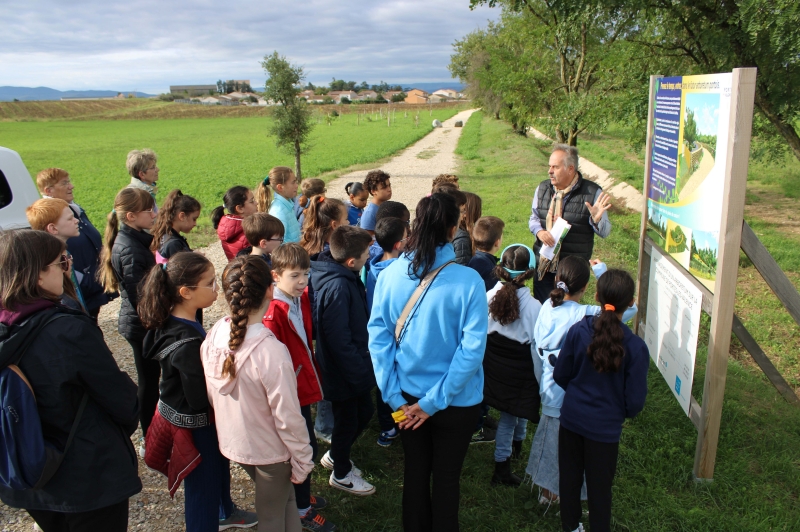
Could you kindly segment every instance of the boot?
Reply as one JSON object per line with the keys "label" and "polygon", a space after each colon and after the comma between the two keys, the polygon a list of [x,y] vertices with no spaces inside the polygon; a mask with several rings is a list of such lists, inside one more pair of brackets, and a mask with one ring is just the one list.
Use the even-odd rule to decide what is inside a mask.
{"label": "boot", "polygon": [[511,459],[514,460],[521,458],[522,454],[522,446],[523,440],[517,441],[516,440],[512,442],[512,448]]}
{"label": "boot", "polygon": [[510,458],[502,462],[495,462],[495,471],[492,477],[491,484],[495,485],[499,484],[517,487],[521,485],[522,479],[513,473],[511,469],[511,463]]}

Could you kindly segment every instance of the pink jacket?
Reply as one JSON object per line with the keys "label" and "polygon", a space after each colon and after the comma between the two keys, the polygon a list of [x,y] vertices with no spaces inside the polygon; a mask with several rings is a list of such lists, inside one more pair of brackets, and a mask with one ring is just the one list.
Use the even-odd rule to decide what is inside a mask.
{"label": "pink jacket", "polygon": [[208,334],[200,349],[210,403],[215,411],[220,451],[225,457],[240,463],[250,465],[266,465],[290,461],[292,466],[292,483],[302,483],[313,468],[312,455],[306,423],[301,414],[296,381],[291,358],[285,346],[260,322],[249,326],[243,344],[234,352],[236,377],[222,376],[222,367],[229,353],[230,317],[225,317],[217,322]]}

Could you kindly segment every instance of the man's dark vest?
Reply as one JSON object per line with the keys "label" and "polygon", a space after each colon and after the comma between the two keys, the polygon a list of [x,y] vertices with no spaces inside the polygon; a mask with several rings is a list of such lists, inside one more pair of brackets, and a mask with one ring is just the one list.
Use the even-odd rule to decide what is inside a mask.
{"label": "man's dark vest", "polygon": [[[585,179],[578,172],[578,181],[575,188],[563,200],[563,218],[572,226],[563,242],[560,257],[562,259],[572,255],[582,257],[588,261],[592,256],[595,232],[590,223],[590,212],[584,203],[594,204],[594,198],[601,187],[595,183]],[[546,228],[546,216],[555,190],[548,178],[540,183],[537,189],[538,205],[538,214],[542,228]],[[537,238],[533,248],[538,261],[539,251],[543,243]]]}

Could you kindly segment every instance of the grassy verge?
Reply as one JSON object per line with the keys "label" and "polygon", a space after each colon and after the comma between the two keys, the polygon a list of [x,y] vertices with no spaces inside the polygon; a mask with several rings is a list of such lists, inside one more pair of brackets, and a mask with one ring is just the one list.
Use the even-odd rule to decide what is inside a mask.
{"label": "grassy verge", "polygon": [[[195,197],[204,205],[198,227],[190,236],[190,244],[197,247],[216,239],[207,214],[221,202],[222,195],[231,186],[241,184],[255,186],[272,167],[280,165],[295,166],[293,157],[275,148],[274,140],[267,135],[269,117],[207,118],[164,120],[28,122],[4,123],[0,129],[0,145],[18,151],[33,177],[42,169],[54,166],[66,169],[75,185],[76,200],[86,209],[93,223],[102,229],[116,192],[130,181],[125,168],[126,155],[133,148],[151,147],[159,156],[159,200],[175,187]],[[415,128],[412,113],[407,117],[398,113],[390,128],[385,121],[368,121],[353,114],[341,116],[328,125],[323,122],[315,127],[310,138],[311,149],[302,159],[304,177],[310,177],[382,159],[412,144],[431,131],[430,122],[423,121]],[[452,107],[432,110],[434,118],[445,121],[459,110]]]}
{"label": "grassy verge", "polygon": [[[641,416],[627,422],[621,439],[619,466],[614,488],[614,531],[665,531],[796,530],[800,527],[800,506],[796,498],[800,488],[800,468],[795,458],[800,439],[800,411],[787,405],[761,376],[732,359],[729,367],[715,482],[701,485],[691,481],[696,432],[677,404],[654,365],[650,370],[648,402]],[[526,224],[534,187],[546,176],[547,153],[531,147],[530,141],[516,135],[504,124],[484,116],[475,159],[462,162],[459,172],[461,186],[482,196],[484,213],[499,216],[506,221],[505,243],[532,241]],[[526,486],[519,489],[490,486],[493,463],[493,444],[471,446],[462,477],[461,529],[475,531],[518,531],[561,530],[557,507],[546,511],[534,501],[536,493]],[[345,530],[400,530],[403,452],[399,444],[383,450],[375,444],[378,428],[374,422],[355,446],[353,458],[377,487],[377,494],[364,500],[342,495],[327,487],[327,475],[315,472],[315,487],[332,500],[326,516]],[[597,241],[596,255],[613,265],[636,271],[640,217],[637,213],[616,211],[610,215],[615,228],[607,239]],[[707,337],[699,341],[695,396],[701,397]],[[527,454],[535,426],[530,424],[524,449]],[[513,466],[518,475],[524,472],[527,458]]]}

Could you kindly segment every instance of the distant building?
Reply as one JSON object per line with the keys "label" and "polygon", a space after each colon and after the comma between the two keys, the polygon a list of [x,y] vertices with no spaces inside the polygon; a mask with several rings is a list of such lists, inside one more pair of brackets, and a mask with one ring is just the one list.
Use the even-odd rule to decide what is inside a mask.
{"label": "distant building", "polygon": [[378,98],[378,92],[371,90],[361,90],[358,94],[356,98],[358,100],[374,100]]}
{"label": "distant building", "polygon": [[440,95],[445,96],[452,99],[459,98],[463,97],[463,95],[457,91],[453,89],[440,89],[433,92],[432,95]]}
{"label": "distant building", "polygon": [[404,103],[415,104],[423,104],[428,103],[429,93],[420,89],[415,88],[407,92],[407,96]]}
{"label": "distant building", "polygon": [[187,94],[190,96],[196,96],[207,95],[211,91],[217,91],[217,86],[215,85],[188,85],[170,86],[170,94],[180,95]]}

